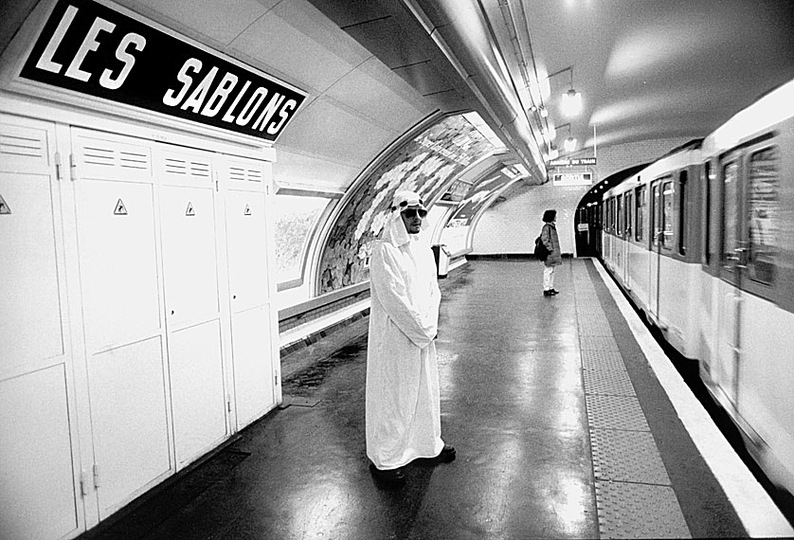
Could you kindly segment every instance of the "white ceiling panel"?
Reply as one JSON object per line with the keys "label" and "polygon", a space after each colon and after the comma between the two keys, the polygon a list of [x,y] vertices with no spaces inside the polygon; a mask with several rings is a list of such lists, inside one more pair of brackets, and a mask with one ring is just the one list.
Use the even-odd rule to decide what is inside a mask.
{"label": "white ceiling panel", "polygon": [[[217,42],[228,45],[254,21],[263,15],[276,4],[278,0],[172,0],[165,1],[158,0],[136,0],[135,4],[146,7],[147,9],[165,16],[176,24],[167,24],[170,22],[157,17],[158,21],[178,29],[186,27]],[[125,4],[133,4],[128,0]]]}
{"label": "white ceiling panel", "polygon": [[401,132],[405,131],[434,110],[428,101],[420,95],[401,78],[377,59],[373,57],[353,71],[347,74],[326,91],[325,95],[354,109],[374,122],[392,131]]}
{"label": "white ceiling panel", "polygon": [[363,169],[377,153],[387,147],[401,133],[389,131],[360,116],[343,105],[327,98],[321,98],[311,103],[301,114],[293,119],[289,127],[280,137],[277,151],[282,146],[303,149],[314,155],[326,157],[336,162]]}
{"label": "white ceiling panel", "polygon": [[252,24],[231,44],[232,48],[278,70],[309,92],[321,93],[372,55],[344,32],[327,19],[311,5],[302,0],[285,0]]}
{"label": "white ceiling panel", "polygon": [[274,181],[281,187],[315,190],[344,191],[352,182],[360,172],[358,165],[354,166],[343,164],[324,158],[308,155],[300,151],[285,147],[280,145],[277,155],[277,160],[274,165]]}

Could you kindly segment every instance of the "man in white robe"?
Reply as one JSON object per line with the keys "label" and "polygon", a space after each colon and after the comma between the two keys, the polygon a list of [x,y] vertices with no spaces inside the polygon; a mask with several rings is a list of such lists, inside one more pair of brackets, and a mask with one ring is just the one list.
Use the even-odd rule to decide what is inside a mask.
{"label": "man in white robe", "polygon": [[373,249],[370,261],[371,305],[369,327],[366,384],[366,432],[367,454],[372,463],[373,473],[380,479],[397,482],[404,481],[403,467],[417,458],[435,458],[448,463],[455,458],[455,450],[441,440],[439,379],[434,340],[437,334],[440,299],[435,263],[428,239],[419,233],[428,225],[423,220],[427,212],[417,192],[401,191],[395,195],[390,217]]}

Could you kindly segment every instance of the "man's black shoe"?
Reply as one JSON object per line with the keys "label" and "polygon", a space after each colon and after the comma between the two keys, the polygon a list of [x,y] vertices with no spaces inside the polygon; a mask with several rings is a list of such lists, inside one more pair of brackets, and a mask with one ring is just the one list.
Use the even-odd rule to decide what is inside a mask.
{"label": "man's black shoe", "polygon": [[440,453],[437,457],[438,462],[447,463],[452,462],[456,457],[456,452],[455,448],[449,445],[445,445]]}
{"label": "man's black shoe", "polygon": [[551,290],[544,290],[543,293],[544,296],[549,297],[547,296],[552,296],[553,292],[552,294]]}
{"label": "man's black shoe", "polygon": [[556,289],[551,289],[549,292],[551,296],[559,294],[559,291],[554,290]]}
{"label": "man's black shoe", "polygon": [[370,471],[377,480],[393,484],[400,484],[405,482],[405,477],[403,468],[401,467],[394,469],[382,470],[384,469],[378,469],[374,464],[370,464]]}

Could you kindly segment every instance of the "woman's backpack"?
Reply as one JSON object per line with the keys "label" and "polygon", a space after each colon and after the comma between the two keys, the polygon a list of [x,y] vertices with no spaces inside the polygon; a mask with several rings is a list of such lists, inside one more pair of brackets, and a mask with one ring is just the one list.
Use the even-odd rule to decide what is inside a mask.
{"label": "woman's backpack", "polygon": [[549,251],[541,239],[541,236],[538,236],[535,241],[534,256],[540,260],[545,261],[548,255],[549,255]]}

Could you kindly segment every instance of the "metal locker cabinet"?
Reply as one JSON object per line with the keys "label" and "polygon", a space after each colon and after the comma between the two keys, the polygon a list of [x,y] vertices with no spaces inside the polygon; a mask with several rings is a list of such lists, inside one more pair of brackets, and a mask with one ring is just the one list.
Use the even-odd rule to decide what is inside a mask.
{"label": "metal locker cabinet", "polygon": [[72,142],[76,163],[75,200],[86,345],[87,366],[95,456],[99,483],[97,490],[100,519],[104,518],[173,470],[170,454],[165,373],[164,331],[160,303],[160,281],[157,259],[155,197],[151,163],[150,142],[73,128]]}
{"label": "metal locker cabinet", "polygon": [[215,183],[212,174],[212,155],[196,151],[172,149],[159,144],[155,150],[155,175],[160,185],[160,210],[162,229],[165,303],[168,332],[170,383],[177,464],[183,466],[217,445],[227,434],[226,401],[225,396],[216,241]]}
{"label": "metal locker cabinet", "polygon": [[67,308],[59,198],[60,186],[55,177],[54,125],[0,114],[0,281],[0,310],[0,434],[0,538],[53,538],[72,534],[83,525],[82,506],[78,493],[76,434],[74,412],[70,407],[71,344],[67,321]]}
{"label": "metal locker cabinet", "polygon": [[270,163],[227,157],[224,179],[225,189],[225,206],[231,314],[231,327],[235,401],[238,429],[250,423],[275,406],[276,402],[274,367],[273,343],[275,339],[272,329],[268,259],[269,245],[266,215],[266,189],[270,182],[271,168]]}

